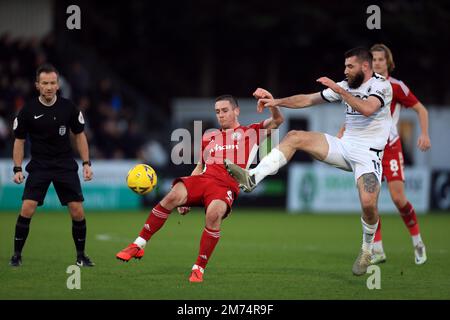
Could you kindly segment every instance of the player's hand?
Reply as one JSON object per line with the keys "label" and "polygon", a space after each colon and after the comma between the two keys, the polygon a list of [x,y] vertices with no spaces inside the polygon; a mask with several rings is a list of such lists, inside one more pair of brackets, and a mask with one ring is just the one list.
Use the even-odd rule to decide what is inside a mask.
{"label": "player's hand", "polygon": [[339,94],[341,93],[342,89],[339,85],[338,85],[332,80],[327,77],[322,77],[316,80],[316,81],[327,87],[331,89],[335,92]]}
{"label": "player's hand", "polygon": [[183,215],[187,214],[191,209],[191,207],[181,206],[183,207],[178,207],[177,209],[180,214]]}
{"label": "player's hand", "polygon": [[258,100],[257,110],[260,114],[264,109],[265,108],[271,108],[275,107],[279,105],[279,103],[278,99],[268,98],[263,98]]}
{"label": "player's hand", "polygon": [[427,151],[431,146],[431,142],[429,136],[425,134],[421,134],[418,139],[417,145],[420,150],[423,151]]}
{"label": "player's hand", "polygon": [[273,99],[273,97],[271,93],[265,89],[261,88],[257,88],[253,94],[253,96],[257,99],[268,98]]}
{"label": "player's hand", "polygon": [[260,99],[266,98],[271,99],[273,99],[273,95],[268,91],[262,88],[257,88],[253,94],[253,95],[257,100],[258,98],[257,108],[257,112],[259,113],[263,112],[264,108],[264,106]]}
{"label": "player's hand", "polygon": [[93,173],[90,166],[88,165],[84,165],[83,168],[83,173],[84,181],[88,181],[92,180],[93,174]]}
{"label": "player's hand", "polygon": [[15,173],[15,174],[13,178],[13,180],[16,184],[20,184],[24,181],[24,177],[23,172],[19,172]]}

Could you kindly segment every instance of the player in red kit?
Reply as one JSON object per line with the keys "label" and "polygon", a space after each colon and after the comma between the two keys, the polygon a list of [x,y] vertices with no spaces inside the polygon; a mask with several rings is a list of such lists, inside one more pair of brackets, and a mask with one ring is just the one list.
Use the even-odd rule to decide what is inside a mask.
{"label": "player in red kit", "polygon": [[[234,159],[240,166],[248,168],[255,155],[259,144],[270,131],[279,127],[284,120],[278,107],[271,108],[272,117],[261,122],[242,127],[238,120],[240,109],[236,99],[230,95],[224,95],[217,98],[215,104],[215,110],[220,129],[207,132],[202,136],[201,159],[190,176],[175,179],[171,191],[153,209],[149,215],[137,239],[116,255],[119,260],[128,261],[132,258],[140,259],[144,254],[144,247],[153,235],[163,226],[173,209],[178,208],[179,214],[186,214],[192,206],[200,206],[205,208],[205,227],[201,236],[199,253],[190,275],[189,282],[202,282],[204,270],[220,238],[220,228],[222,220],[231,212],[232,205],[240,191],[237,183],[227,172],[222,161],[226,158]],[[269,92],[259,89],[254,92],[255,98],[269,97]]]}
{"label": "player in red kit", "polygon": [[[371,49],[373,56],[373,65],[374,71],[384,76],[390,81],[393,91],[393,97],[391,105],[392,124],[389,139],[386,145],[382,162],[383,170],[383,176],[387,181],[391,197],[411,235],[414,248],[415,258],[415,264],[422,264],[426,262],[427,258],[424,244],[420,234],[419,226],[414,208],[406,197],[404,189],[404,183],[405,179],[404,175],[402,146],[397,128],[401,106],[412,109],[417,112],[421,129],[421,134],[418,140],[417,146],[422,151],[428,150],[431,146],[430,139],[428,133],[428,113],[426,109],[403,82],[390,76],[395,66],[390,48],[382,44],[376,44]],[[386,261],[386,256],[383,250],[381,232],[381,220],[375,235],[373,251],[372,264],[380,263]]]}

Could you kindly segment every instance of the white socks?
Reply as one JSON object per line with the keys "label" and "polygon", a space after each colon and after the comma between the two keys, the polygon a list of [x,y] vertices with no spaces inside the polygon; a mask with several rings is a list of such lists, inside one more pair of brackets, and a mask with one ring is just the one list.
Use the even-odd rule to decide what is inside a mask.
{"label": "white socks", "polygon": [[361,221],[363,229],[363,240],[362,249],[364,250],[371,251],[373,246],[373,242],[378,225],[378,220],[375,224],[371,225],[365,222],[361,216]]}
{"label": "white socks", "polygon": [[373,243],[373,250],[378,253],[380,253],[384,252],[383,246],[382,244],[382,240],[378,241],[377,241]]}
{"label": "white socks", "polygon": [[423,243],[420,233],[414,236],[412,236],[413,246],[416,247],[419,243]]}
{"label": "white socks", "polygon": [[268,175],[272,175],[276,173],[280,168],[286,165],[287,161],[284,155],[278,148],[274,148],[267,156],[263,158],[257,166],[253,169],[249,170],[250,175],[255,175],[255,179],[256,185]]}
{"label": "white socks", "polygon": [[194,264],[192,268],[192,270],[196,270],[196,269],[200,270],[200,271],[203,275],[204,271],[204,268],[201,267],[196,264]]}
{"label": "white socks", "polygon": [[143,238],[139,236],[134,242],[136,244],[142,249],[146,246],[147,241]]}

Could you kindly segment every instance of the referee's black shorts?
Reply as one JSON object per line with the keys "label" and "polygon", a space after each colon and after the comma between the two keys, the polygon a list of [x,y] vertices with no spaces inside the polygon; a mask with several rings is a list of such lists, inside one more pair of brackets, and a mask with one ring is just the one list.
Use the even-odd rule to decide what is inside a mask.
{"label": "referee's black shorts", "polygon": [[53,183],[57,195],[62,205],[65,206],[70,202],[80,202],[84,201],[80,181],[78,174],[78,166],[74,160],[72,160],[75,164],[75,168],[72,164],[70,168],[54,167],[43,167],[27,166],[28,175],[26,181],[22,200],[33,200],[38,202],[38,206],[43,205],[50,183]]}

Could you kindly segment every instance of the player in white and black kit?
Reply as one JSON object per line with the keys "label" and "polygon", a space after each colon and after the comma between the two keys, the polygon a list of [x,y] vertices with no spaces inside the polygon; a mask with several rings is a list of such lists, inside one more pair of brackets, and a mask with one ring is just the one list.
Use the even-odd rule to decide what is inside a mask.
{"label": "player in white and black kit", "polygon": [[49,186],[52,182],[62,205],[67,205],[72,219],[72,233],[76,248],[77,254],[76,264],[80,266],[93,266],[94,264],[85,253],[86,229],[86,222],[82,202],[84,200],[78,175],[78,165],[73,157],[70,139],[70,130],[74,134],[76,146],[83,161],[83,174],[85,182],[92,179],[92,172],[90,166],[88,144],[84,131],[84,119],[82,114],[72,102],[56,95],[59,88],[57,71],[52,65],[43,65],[36,71],[36,87],[39,92],[39,97],[32,99],[21,109],[14,121],[13,126],[15,137],[13,152],[14,172],[14,182],[21,184],[25,178],[22,171],[22,164],[24,156],[24,147],[27,136],[31,143],[31,159],[26,168],[28,174],[22,199],[22,208],[16,223],[14,245],[14,254],[10,261],[10,265],[17,267],[22,264],[22,250],[28,235],[31,219],[37,207],[43,204]]}
{"label": "player in white and black kit", "polygon": [[363,213],[361,220],[363,228],[363,241],[361,251],[351,269],[355,275],[365,274],[370,261],[374,236],[378,223],[378,213],[377,204],[382,175],[382,153],[387,142],[392,119],[389,108],[392,98],[392,88],[389,82],[381,76],[374,73],[372,69],[372,55],[370,51],[364,48],[355,48],[345,53],[345,80],[337,83],[325,77],[316,80],[329,88],[321,92],[278,99],[267,99],[269,92],[263,89],[259,91],[260,100],[257,107],[260,111],[266,107],[280,106],[297,109],[328,102],[342,101],[346,108],[345,134],[341,139],[321,132],[290,131],[283,139],[280,144],[269,153],[254,169],[245,170],[228,160],[225,163],[230,174],[234,176],[244,190],[248,192],[254,189],[259,182],[267,176],[275,173],[290,160],[296,151],[301,150],[308,153],[318,160],[347,171],[353,171],[358,191]]}

